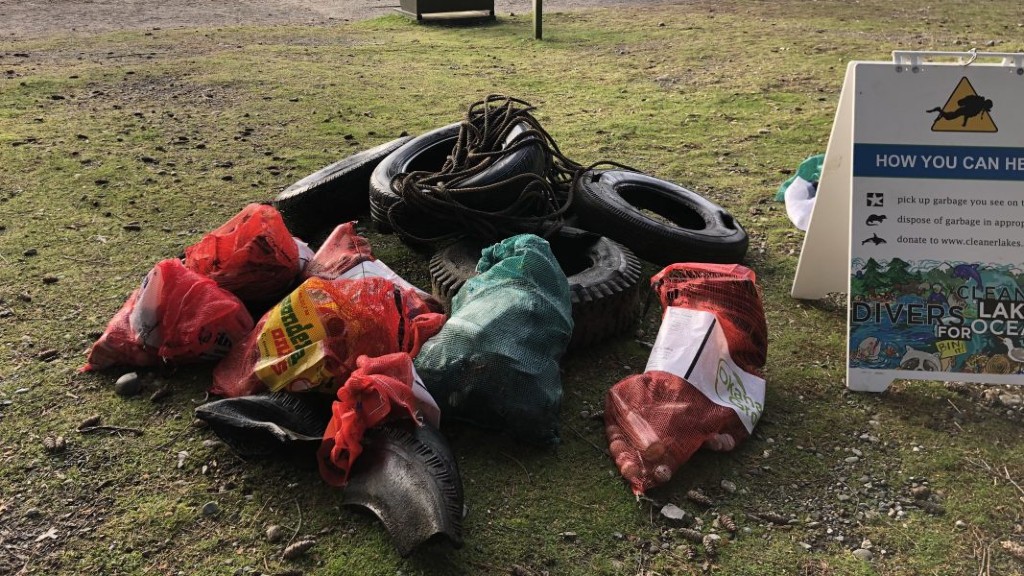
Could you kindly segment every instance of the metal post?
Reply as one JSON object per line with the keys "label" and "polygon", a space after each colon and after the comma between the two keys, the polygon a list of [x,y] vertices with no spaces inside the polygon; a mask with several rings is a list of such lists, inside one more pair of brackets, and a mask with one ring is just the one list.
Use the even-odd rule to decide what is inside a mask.
{"label": "metal post", "polygon": [[533,13],[534,31],[535,39],[540,40],[542,39],[542,24],[543,0],[533,0]]}

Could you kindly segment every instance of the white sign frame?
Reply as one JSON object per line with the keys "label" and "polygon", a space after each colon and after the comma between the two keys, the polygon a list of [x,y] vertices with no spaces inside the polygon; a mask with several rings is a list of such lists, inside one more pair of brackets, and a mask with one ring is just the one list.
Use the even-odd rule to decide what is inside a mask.
{"label": "white sign frame", "polygon": [[[977,278],[938,282],[935,294],[904,284],[882,304],[871,302],[877,295],[852,294],[869,283],[862,278],[865,255],[887,264],[888,253],[902,265],[905,255],[933,254],[927,243],[954,242],[966,234],[960,220],[938,214],[928,198],[930,193],[960,195],[957,202],[986,189],[995,204],[1019,196],[1024,200],[1024,166],[1018,166],[1017,154],[1024,152],[1024,62],[1024,53],[979,53],[973,52],[893,52],[893,62],[852,62],[848,65],[818,187],[817,197],[791,291],[793,298],[814,299],[845,291],[848,298],[847,386],[853,390],[884,391],[894,379],[960,380],[988,383],[1024,384],[1024,351],[1018,331],[1001,352],[998,343],[986,345],[985,354],[975,354],[968,372],[964,356],[951,361],[956,350],[979,345],[968,340],[959,345],[933,340],[934,350],[918,350],[899,337],[887,340],[883,329],[876,337],[854,339],[857,323],[876,321],[860,298],[897,320],[887,327],[894,333],[902,321],[919,324],[925,313],[929,330],[950,332],[936,325],[971,327],[972,316],[991,316],[994,312],[973,300],[998,300],[999,294],[980,292],[982,277],[961,266],[956,273]],[[974,266],[975,271],[991,262],[1004,263],[1015,273],[1024,270],[1024,257],[1014,260],[1005,249],[994,258],[999,249],[943,248],[956,256],[954,262],[942,262],[951,277],[955,263]],[[886,165],[885,152],[893,150],[951,150],[960,154],[944,172],[914,164],[913,160],[926,160],[938,167],[938,156],[921,153],[906,166]],[[1001,213],[1002,207],[961,208],[954,214],[976,212],[969,236],[996,245],[984,214]],[[977,373],[977,357],[1001,355],[1008,357],[1014,373]],[[875,200],[888,195],[912,205],[919,200],[930,204],[872,209],[864,223],[866,194]],[[940,318],[937,305],[911,306],[919,298],[945,296],[948,289],[961,309],[954,312],[948,301]],[[971,150],[990,152],[993,171],[965,172],[965,165],[975,168],[977,157]],[[912,260],[914,279],[936,278],[923,259]],[[1017,93],[995,88],[991,78],[1001,78],[1003,73]],[[877,229],[901,240],[875,250],[885,239],[873,232]],[[957,108],[958,102],[987,103],[987,110]],[[984,90],[975,90],[968,77],[985,77]],[[1024,242],[1024,226],[1005,241]],[[933,367],[940,360],[939,370],[908,369],[912,364]],[[1024,300],[1024,287],[1006,302]],[[921,232],[924,220],[930,220],[933,230]],[[924,246],[903,245],[903,240],[922,241]],[[886,226],[867,229],[884,223],[887,215],[894,220]],[[889,355],[872,364],[863,359]],[[1007,363],[993,361],[992,371]],[[993,91],[1000,92],[990,100],[983,98]],[[977,297],[961,304],[962,296]],[[1014,310],[1024,316],[1024,304]],[[958,62],[937,62],[952,57]],[[931,87],[921,93],[922,82]],[[980,63],[996,58],[998,63]],[[909,218],[918,213],[932,215]],[[868,160],[880,160],[874,167]]]}

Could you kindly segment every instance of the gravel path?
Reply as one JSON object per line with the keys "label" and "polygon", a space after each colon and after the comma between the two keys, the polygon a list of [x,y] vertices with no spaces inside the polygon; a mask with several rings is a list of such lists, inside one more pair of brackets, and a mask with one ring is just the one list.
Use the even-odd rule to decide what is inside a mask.
{"label": "gravel path", "polygon": [[[135,30],[156,28],[201,27],[248,24],[320,23],[366,19],[390,13],[399,5],[399,0],[233,0],[226,2],[215,0],[0,0],[0,40],[5,40],[73,34],[89,34],[119,30]],[[686,2],[675,0],[546,0],[543,12],[548,13],[618,5],[657,4],[682,4]],[[497,16],[532,12],[533,0],[495,0]]]}

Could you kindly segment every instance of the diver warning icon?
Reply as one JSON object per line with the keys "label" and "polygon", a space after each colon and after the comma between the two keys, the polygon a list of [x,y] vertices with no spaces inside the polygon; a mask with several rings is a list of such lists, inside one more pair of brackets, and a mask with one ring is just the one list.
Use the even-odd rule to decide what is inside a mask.
{"label": "diver warning icon", "polygon": [[967,77],[963,77],[947,100],[944,106],[930,109],[925,112],[938,114],[930,129],[935,132],[981,132],[993,133],[998,131],[991,115],[993,104],[992,100],[985,98],[977,93]]}

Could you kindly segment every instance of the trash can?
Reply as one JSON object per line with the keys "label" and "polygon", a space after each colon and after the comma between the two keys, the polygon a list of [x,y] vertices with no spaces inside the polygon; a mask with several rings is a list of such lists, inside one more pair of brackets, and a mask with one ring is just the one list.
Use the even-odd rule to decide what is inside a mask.
{"label": "trash can", "polygon": [[494,0],[401,0],[399,10],[409,16],[413,16],[418,20],[422,20],[424,14],[432,14],[452,12],[487,12],[489,18],[494,18]]}

